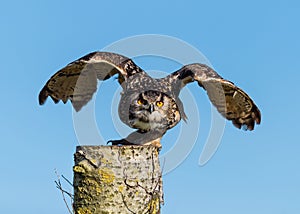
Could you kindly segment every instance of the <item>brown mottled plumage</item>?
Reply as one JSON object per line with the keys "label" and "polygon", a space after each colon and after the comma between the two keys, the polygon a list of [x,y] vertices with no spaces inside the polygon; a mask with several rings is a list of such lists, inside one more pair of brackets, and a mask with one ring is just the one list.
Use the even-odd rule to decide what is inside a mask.
{"label": "brown mottled plumage", "polygon": [[206,90],[210,100],[217,109],[226,119],[231,120],[234,125],[238,128],[242,127],[247,130],[253,130],[255,125],[260,123],[261,119],[261,115],[259,110],[252,100],[246,93],[231,82],[224,79],[220,76],[212,69],[206,65],[197,63],[186,65],[177,71],[161,79],[155,79],[151,77],[134,63],[131,59],[118,54],[106,52],[93,52],[67,65],[52,76],[44,86],[39,95],[39,102],[42,106],[49,95],[56,103],[61,100],[65,103],[70,99],[75,110],[78,111],[91,100],[93,95],[97,89],[97,80],[105,80],[117,74],[118,76],[118,82],[122,85],[123,90],[119,106],[119,115],[121,120],[130,127],[137,129],[137,131],[131,134],[125,139],[114,141],[110,141],[114,144],[146,144],[161,138],[167,130],[175,126],[182,119],[186,119],[182,103],[178,96],[182,88],[187,84],[195,81]]}

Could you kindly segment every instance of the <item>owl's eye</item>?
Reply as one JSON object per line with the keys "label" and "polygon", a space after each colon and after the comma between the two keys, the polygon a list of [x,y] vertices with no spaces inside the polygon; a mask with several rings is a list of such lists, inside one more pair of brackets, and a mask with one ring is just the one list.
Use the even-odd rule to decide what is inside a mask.
{"label": "owl's eye", "polygon": [[158,107],[161,107],[165,104],[161,101],[157,101],[156,104]]}
{"label": "owl's eye", "polygon": [[144,100],[140,99],[138,99],[137,102],[138,105],[140,105],[144,104]]}

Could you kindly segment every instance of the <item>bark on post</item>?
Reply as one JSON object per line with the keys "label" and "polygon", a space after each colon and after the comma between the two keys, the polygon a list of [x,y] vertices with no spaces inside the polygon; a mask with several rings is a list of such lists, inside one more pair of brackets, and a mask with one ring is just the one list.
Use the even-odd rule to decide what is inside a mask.
{"label": "bark on post", "polygon": [[159,161],[159,148],[150,145],[148,146],[77,146],[75,156],[74,154],[75,164],[73,169],[74,173],[74,208],[75,214],[110,214],[117,213],[124,214],[129,213],[146,214],[156,214],[160,213],[160,206],[163,202],[162,177]]}

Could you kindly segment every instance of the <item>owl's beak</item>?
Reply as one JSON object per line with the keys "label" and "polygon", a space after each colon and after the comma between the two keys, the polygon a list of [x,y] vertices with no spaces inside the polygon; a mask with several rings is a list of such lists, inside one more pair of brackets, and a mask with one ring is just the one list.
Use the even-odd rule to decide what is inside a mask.
{"label": "owl's beak", "polygon": [[154,105],[152,104],[150,104],[149,110],[150,114],[154,111]]}

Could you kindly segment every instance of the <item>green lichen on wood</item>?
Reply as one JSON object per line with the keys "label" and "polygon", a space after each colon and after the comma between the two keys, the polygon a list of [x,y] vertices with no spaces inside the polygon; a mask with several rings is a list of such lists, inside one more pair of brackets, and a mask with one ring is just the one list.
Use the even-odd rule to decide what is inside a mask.
{"label": "green lichen on wood", "polygon": [[157,147],[151,146],[78,146],[75,155],[75,165],[73,169],[74,173],[74,210],[76,214],[89,213],[111,214],[116,213],[124,214],[129,213],[148,214],[156,214],[160,213],[160,207],[163,202],[162,179],[158,155],[159,151]]}

